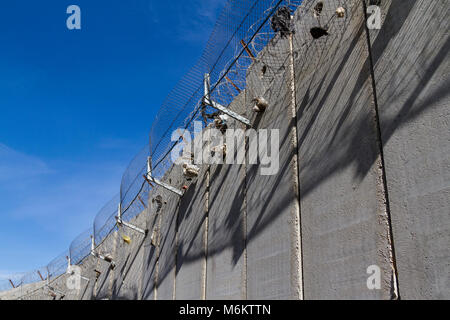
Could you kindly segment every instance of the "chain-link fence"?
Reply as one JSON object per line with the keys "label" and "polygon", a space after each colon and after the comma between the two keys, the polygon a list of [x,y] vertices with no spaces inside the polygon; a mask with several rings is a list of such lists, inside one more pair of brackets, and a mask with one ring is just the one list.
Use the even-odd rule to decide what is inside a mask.
{"label": "chain-link fence", "polygon": [[[258,63],[261,68],[260,79],[267,89],[277,74],[282,71],[292,51],[296,61],[302,61],[305,50],[316,50],[318,58],[331,37],[338,37],[348,22],[346,13],[358,0],[335,0],[331,1],[303,0],[292,1],[284,0],[228,0],[216,24],[208,42],[199,60],[178,83],[164,101],[151,126],[149,143],[133,159],[123,175],[120,187],[120,193],[105,205],[96,216],[93,227],[79,235],[71,244],[68,252],[61,254],[46,267],[24,274],[18,274],[0,282],[0,292],[32,283],[45,282],[66,273],[69,260],[72,265],[81,264],[91,253],[92,244],[96,247],[101,246],[109,235],[118,229],[118,215],[127,223],[149,208],[149,195],[154,185],[148,176],[165,181],[166,174],[173,165],[171,158],[171,152],[182,140],[173,141],[172,133],[177,129],[188,129],[192,131],[194,121],[202,122],[205,128],[212,120],[205,116],[217,111],[203,104],[205,74],[209,74],[211,83],[210,99],[226,107],[246,88],[247,72],[252,64]],[[292,48],[287,42],[278,43],[294,32]],[[318,61],[303,61],[313,65]],[[293,19],[300,28],[294,28]],[[265,89],[261,87],[262,95]]]}

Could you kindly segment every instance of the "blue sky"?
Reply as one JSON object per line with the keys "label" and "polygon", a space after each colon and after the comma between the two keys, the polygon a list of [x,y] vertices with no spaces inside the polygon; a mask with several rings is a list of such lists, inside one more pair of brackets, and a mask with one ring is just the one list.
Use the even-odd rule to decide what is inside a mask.
{"label": "blue sky", "polygon": [[[2,1],[0,5],[0,215],[0,278],[15,272],[23,272],[44,266],[60,253],[67,249],[72,239],[90,226],[98,210],[119,191],[121,176],[129,161],[147,142],[151,123],[162,102],[171,89],[196,61],[203,49],[225,0],[174,0],[170,1],[150,0],[76,0],[70,1],[41,0],[37,1]],[[82,29],[70,31],[66,27],[66,8],[73,4],[80,6],[82,13]]]}

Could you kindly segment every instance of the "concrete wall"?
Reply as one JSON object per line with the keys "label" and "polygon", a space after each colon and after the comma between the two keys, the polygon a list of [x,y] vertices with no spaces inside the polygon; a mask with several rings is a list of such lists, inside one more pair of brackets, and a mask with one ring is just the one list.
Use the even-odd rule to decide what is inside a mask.
{"label": "concrete wall", "polygon": [[392,218],[394,244],[398,274],[400,296],[405,299],[450,299],[450,156],[449,59],[449,2],[444,0],[426,1],[391,1],[382,1],[383,25],[381,30],[371,30],[370,35],[384,155],[389,202]]}
{"label": "concrete wall", "polygon": [[[178,188],[187,187],[183,197],[156,187],[150,194],[148,209],[132,222],[140,227],[150,229],[147,238],[131,232],[132,244],[127,246],[117,233],[106,241],[106,246],[113,247],[117,268],[110,272],[107,264],[89,256],[82,264],[83,275],[91,279],[72,299],[146,299],[150,300],[197,299],[450,299],[450,140],[448,32],[449,1],[443,0],[426,0],[382,1],[382,30],[367,30],[364,2],[358,0],[346,1],[346,18],[331,18],[341,1],[328,0],[325,7],[322,20],[329,21],[329,35],[313,41],[309,29],[318,25],[311,12],[316,2],[308,1],[294,14],[295,34],[291,37],[275,37],[247,71],[247,86],[229,107],[251,120],[253,129],[278,129],[280,140],[280,165],[277,175],[263,176],[260,171],[266,165],[203,165],[198,178],[188,183],[183,177],[179,166],[174,166],[163,180]],[[367,286],[369,266],[379,266],[381,273],[381,290],[370,290]],[[269,103],[268,111],[258,116],[252,110],[252,99],[263,96]],[[164,200],[158,212],[154,200],[159,195]],[[229,127],[245,129],[241,124],[231,121]],[[38,292],[32,297],[45,299],[45,294]],[[93,269],[102,271],[98,280]],[[250,154],[248,139],[246,155]],[[8,296],[17,297],[16,290]]]}
{"label": "concrete wall", "polygon": [[[114,271],[109,263],[99,259],[95,259],[97,260],[95,264],[96,266],[95,270],[99,272],[99,273],[94,274],[99,277],[95,279],[95,284],[93,290],[93,299],[99,300],[108,299],[111,297],[111,291],[112,279],[114,279]],[[113,257],[114,261],[118,261],[116,252],[116,248],[118,239],[118,234],[115,232],[108,237],[104,241],[96,250],[96,252],[105,256],[110,255]]]}

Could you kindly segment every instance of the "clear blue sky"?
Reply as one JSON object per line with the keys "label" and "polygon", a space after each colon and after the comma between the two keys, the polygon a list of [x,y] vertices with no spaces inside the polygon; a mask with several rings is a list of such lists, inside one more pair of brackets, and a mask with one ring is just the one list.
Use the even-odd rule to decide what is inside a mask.
{"label": "clear blue sky", "polygon": [[[151,123],[160,105],[170,90],[199,58],[225,0],[72,0],[40,0],[36,1],[1,1],[0,8],[0,260],[0,278],[14,272],[23,272],[44,266],[60,253],[67,249],[72,239],[90,226],[98,210],[118,192],[122,173],[131,159],[147,142]],[[66,27],[66,8],[71,4],[80,5],[82,13],[82,30],[69,31]]]}

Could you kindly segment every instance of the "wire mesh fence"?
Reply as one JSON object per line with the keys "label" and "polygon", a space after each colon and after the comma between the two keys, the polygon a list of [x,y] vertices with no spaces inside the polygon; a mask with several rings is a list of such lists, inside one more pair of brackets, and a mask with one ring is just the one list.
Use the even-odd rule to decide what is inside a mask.
{"label": "wire mesh fence", "polygon": [[150,154],[148,145],[146,145],[134,158],[130,163],[122,177],[120,192],[120,208],[123,221],[129,221],[144,210],[147,208],[148,195],[151,187],[150,186],[146,179],[148,172],[148,161]]}
{"label": "wire mesh fence", "polygon": [[69,249],[65,251],[51,261],[47,266],[46,269],[45,267],[47,273],[44,280],[51,280],[56,278],[66,273],[68,264],[68,259],[70,255]]}
{"label": "wire mesh fence", "polygon": [[[339,39],[349,22],[348,12],[351,12],[357,0],[331,0],[327,1],[311,0],[228,0],[223,9],[200,59],[178,83],[165,99],[154,120],[150,130],[149,143],[132,160],[123,175],[120,187],[120,193],[108,202],[96,215],[93,227],[79,235],[71,244],[69,250],[56,258],[47,266],[29,273],[12,276],[11,279],[0,280],[0,291],[6,290],[26,284],[54,279],[66,272],[68,256],[72,265],[81,264],[91,253],[91,237],[93,237],[95,246],[111,251],[103,245],[110,234],[118,230],[116,217],[120,214],[123,221],[130,221],[149,208],[150,194],[154,186],[148,178],[149,172],[153,178],[165,181],[166,174],[174,166],[170,154],[182,140],[171,134],[177,129],[194,130],[193,126],[195,121],[201,122],[204,129],[212,120],[206,116],[217,111],[203,103],[205,74],[209,74],[211,82],[210,99],[226,107],[243,91],[247,89],[248,73],[250,67],[256,65],[260,69],[252,74],[259,77],[260,91],[253,94],[263,96],[277,75],[285,70],[286,62],[292,54],[296,61],[314,67],[325,52],[327,42]],[[308,50],[315,50],[317,59],[313,61],[304,59]],[[292,42],[285,40],[293,33]]]}
{"label": "wire mesh fence", "polygon": [[8,291],[12,289],[11,283],[10,283],[9,279],[4,279],[0,280],[0,292]]}

